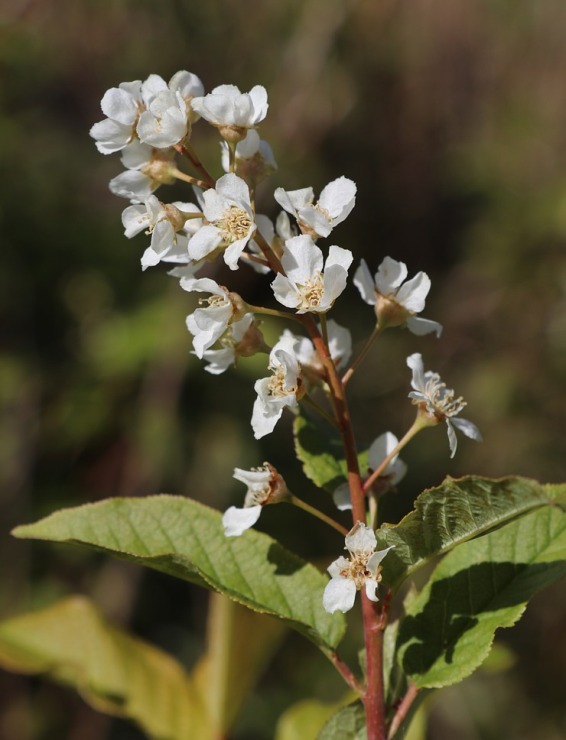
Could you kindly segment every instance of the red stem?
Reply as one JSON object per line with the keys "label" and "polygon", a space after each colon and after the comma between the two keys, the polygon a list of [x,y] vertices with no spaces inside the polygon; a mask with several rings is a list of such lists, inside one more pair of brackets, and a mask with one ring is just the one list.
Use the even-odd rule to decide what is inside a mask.
{"label": "red stem", "polygon": [[393,737],[401,725],[407,714],[410,708],[417,696],[419,690],[412,682],[408,688],[396,711],[390,726],[389,733],[389,738]]}
{"label": "red stem", "polygon": [[[335,414],[342,439],[348,470],[348,480],[352,504],[353,522],[366,522],[366,502],[359,467],[356,446],[351,419],[345,394],[345,388],[337,372],[326,345],[312,318],[305,315],[301,319],[325,368]],[[380,604],[369,601],[362,591],[362,609],[366,655],[366,690],[362,697],[365,707],[367,740],[386,740],[383,680],[383,657],[382,650],[385,615]]]}

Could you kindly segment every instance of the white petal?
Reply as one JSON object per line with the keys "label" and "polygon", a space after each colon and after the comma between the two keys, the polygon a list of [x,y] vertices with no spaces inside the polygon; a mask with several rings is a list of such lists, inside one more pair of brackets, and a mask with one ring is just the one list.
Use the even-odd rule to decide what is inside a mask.
{"label": "white petal", "polygon": [[451,451],[450,457],[453,458],[457,450],[457,437],[453,427],[451,423],[451,420],[447,418],[446,421],[447,429],[447,433],[449,441],[450,453]]}
{"label": "white petal", "polygon": [[482,441],[482,436],[477,426],[468,420],[463,418],[457,417],[451,418],[451,423],[460,431],[466,436],[474,440],[478,441]]}
{"label": "white petal", "polygon": [[285,244],[281,261],[288,278],[294,283],[302,284],[311,279],[318,273],[322,272],[323,266],[323,256],[321,251],[309,236],[301,235],[287,240]]}
{"label": "white petal", "polygon": [[219,229],[212,225],[207,224],[198,230],[191,238],[188,245],[188,251],[190,258],[196,261],[202,259],[212,252],[222,244],[222,235]]}
{"label": "white petal", "polygon": [[113,178],[110,182],[109,187],[110,191],[117,196],[127,198],[136,202],[144,201],[158,187],[158,183],[154,183],[144,174],[137,170],[128,170]]}
{"label": "white petal", "polygon": [[139,233],[143,230],[149,227],[149,217],[146,208],[141,205],[133,205],[128,207],[123,211],[121,219],[125,230],[125,235],[127,238],[131,238]]}
{"label": "white petal", "polygon": [[228,173],[217,180],[215,191],[222,197],[234,201],[242,206],[247,212],[251,214],[251,205],[249,188],[245,181],[233,173]]}
{"label": "white petal", "polygon": [[334,225],[336,225],[344,220],[349,214],[355,205],[356,185],[353,181],[345,177],[339,177],[325,187],[321,193],[318,204],[323,209],[328,212]]}
{"label": "white petal", "polygon": [[370,553],[374,550],[377,543],[376,537],[374,531],[362,522],[358,521],[351,531],[345,536],[345,545],[349,552],[358,555]]}
{"label": "white petal", "polygon": [[327,216],[314,207],[310,205],[299,210],[297,216],[299,222],[305,224],[320,237],[325,237],[329,236],[332,230],[332,225]]}
{"label": "white petal", "polygon": [[271,478],[271,471],[262,469],[260,470],[254,470],[235,468],[234,467],[233,478],[243,483],[250,488],[254,490],[262,490],[269,482]]}
{"label": "white petal", "polygon": [[[398,443],[397,437],[392,433],[388,431],[377,437],[371,445],[368,452],[368,460],[369,466],[372,470],[376,470],[387,456],[394,450]],[[388,464],[388,465],[383,474],[384,475],[388,474],[393,461]]]}
{"label": "white petal", "polygon": [[288,278],[280,274],[279,273],[271,284],[276,300],[286,307],[295,308],[301,303],[301,298],[293,283],[290,282]]}
{"label": "white petal", "polygon": [[411,384],[414,389],[418,391],[423,391],[425,383],[423,362],[422,361],[422,357],[420,353],[414,353],[407,358],[406,362],[408,366],[412,371],[412,379]]}
{"label": "white petal", "polygon": [[284,210],[293,215],[296,216],[298,211],[314,201],[314,193],[312,187],[305,188],[293,191],[287,191],[280,187],[274,191],[274,198]]}
{"label": "white petal", "polygon": [[284,408],[277,408],[275,404],[264,404],[259,395],[254,404],[251,421],[251,425],[256,439],[259,439],[272,432],[281,416]]}
{"label": "white petal", "polygon": [[323,607],[327,612],[332,613],[339,611],[344,613],[350,610],[354,605],[356,593],[356,586],[353,580],[340,577],[331,579],[325,588],[323,595]]}
{"label": "white petal", "polygon": [[233,348],[229,347],[224,349],[212,350],[206,350],[203,354],[203,358],[208,364],[204,367],[205,371],[215,375],[223,374],[235,361],[235,353]]}
{"label": "white petal", "polygon": [[238,261],[250,237],[245,237],[245,238],[237,240],[230,244],[226,249],[224,253],[224,260],[227,266],[232,270],[238,269]]}
{"label": "white petal", "polygon": [[347,283],[347,271],[339,265],[332,265],[324,271],[323,286],[323,295],[320,305],[316,308],[310,310],[322,312],[328,311],[332,306],[335,300],[339,297],[346,287]]}
{"label": "white petal", "polygon": [[129,93],[122,89],[118,88],[111,88],[104,95],[101,102],[101,108],[103,112],[107,117],[120,123],[131,127],[136,120],[138,109],[136,102]]}
{"label": "white petal", "polygon": [[407,268],[405,264],[387,256],[381,263],[375,276],[375,284],[378,291],[385,296],[390,295],[396,291],[406,278],[407,274]]}
{"label": "white petal", "polygon": [[260,85],[256,85],[250,90],[249,95],[253,104],[253,113],[252,126],[263,120],[266,117],[268,108],[269,107],[267,102],[268,98],[266,89]]}
{"label": "white petal", "polygon": [[390,546],[382,550],[376,552],[369,558],[366,566],[369,572],[375,574],[380,563],[385,557],[395,546]]}
{"label": "white petal", "polygon": [[358,289],[363,300],[370,305],[376,305],[375,284],[374,280],[364,259],[362,259],[359,266],[354,275],[353,283]]}
{"label": "white petal", "polygon": [[160,256],[149,246],[144,252],[141,259],[142,270],[145,270],[149,267],[157,265],[160,261]]}
{"label": "white petal", "polygon": [[229,507],[224,513],[222,519],[222,523],[224,527],[224,534],[227,536],[240,536],[246,530],[253,526],[258,520],[263,507],[260,505],[245,508]]}
{"label": "white petal", "polygon": [[441,335],[443,328],[441,324],[435,321],[429,320],[419,317],[409,317],[406,322],[406,326],[413,334],[420,336],[432,333],[436,333],[437,337]]}
{"label": "white petal", "polygon": [[376,602],[379,600],[376,593],[378,583],[376,580],[367,578],[365,582],[365,590],[367,598],[371,601]]}
{"label": "white petal", "polygon": [[399,289],[396,295],[397,302],[413,313],[418,313],[424,309],[425,301],[431,286],[430,280],[427,274],[423,272],[419,272],[413,278],[402,285]]}
{"label": "white petal", "polygon": [[328,341],[330,354],[338,369],[347,363],[351,355],[352,347],[352,340],[350,332],[347,328],[340,326],[332,319],[327,322]]}
{"label": "white petal", "polygon": [[335,265],[339,265],[347,272],[353,261],[353,255],[351,251],[335,245],[331,245],[328,252],[328,256],[325,263],[325,269]]}
{"label": "white petal", "polygon": [[348,483],[341,483],[335,490],[332,495],[334,503],[340,511],[351,510],[352,506],[350,492]]}

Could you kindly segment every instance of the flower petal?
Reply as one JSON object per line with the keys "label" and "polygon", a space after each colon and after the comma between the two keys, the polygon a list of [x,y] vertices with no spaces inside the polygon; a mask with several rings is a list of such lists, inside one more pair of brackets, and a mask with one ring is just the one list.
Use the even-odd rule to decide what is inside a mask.
{"label": "flower petal", "polygon": [[437,337],[441,337],[440,336],[444,327],[438,322],[418,317],[409,317],[406,322],[407,328],[415,335],[420,336],[432,333],[436,333]]}
{"label": "flower petal", "polygon": [[356,593],[356,586],[353,580],[340,577],[331,579],[325,588],[323,595],[323,607],[327,612],[332,613],[337,611],[346,612],[350,610],[354,605]]}
{"label": "flower petal", "polygon": [[362,259],[359,266],[354,275],[353,283],[357,288],[363,300],[370,305],[376,305],[375,284],[374,280],[364,259]]}
{"label": "flower petal", "polygon": [[222,519],[222,523],[224,527],[224,534],[227,536],[240,536],[246,530],[253,526],[258,520],[263,507],[260,505],[245,508],[229,507],[224,513]]}

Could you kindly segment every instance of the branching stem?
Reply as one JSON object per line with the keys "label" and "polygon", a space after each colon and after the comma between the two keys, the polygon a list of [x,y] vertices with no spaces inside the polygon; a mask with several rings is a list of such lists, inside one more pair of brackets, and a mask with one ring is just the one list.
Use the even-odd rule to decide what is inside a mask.
{"label": "branching stem", "polygon": [[324,522],[339,532],[344,536],[348,534],[348,530],[343,526],[322,512],[308,504],[294,495],[290,495],[287,501]]}

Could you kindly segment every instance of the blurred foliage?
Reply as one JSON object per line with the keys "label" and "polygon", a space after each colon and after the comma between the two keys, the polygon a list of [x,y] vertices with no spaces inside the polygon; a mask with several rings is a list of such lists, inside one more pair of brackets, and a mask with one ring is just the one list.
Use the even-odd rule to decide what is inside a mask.
{"label": "blurred foliage", "polygon": [[[404,358],[414,350],[470,403],[466,413],[484,432],[484,445],[462,442],[455,460],[449,461],[445,434],[429,432],[403,454],[411,469],[391,507],[391,516],[402,515],[421,488],[439,483],[445,474],[524,475],[547,481],[566,481],[566,392],[566,100],[564,88],[566,5],[560,0],[538,3],[498,0],[380,0],[265,0],[261,2],[168,0],[13,0],[0,8],[0,133],[2,268],[0,272],[0,399],[1,561],[5,564],[0,595],[3,617],[76,591],[93,596],[108,617],[179,656],[189,666],[200,656],[206,596],[182,584],[77,551],[13,541],[9,529],[60,507],[117,495],[142,495],[160,490],[189,495],[222,509],[242,494],[231,478],[233,466],[248,467],[267,459],[287,474],[291,487],[308,497],[314,493],[293,459],[289,422],[258,444],[249,428],[256,360],[245,361],[229,379],[208,377],[193,356],[183,322],[194,301],[158,269],[142,274],[138,265],[145,237],[126,241],[118,218],[124,205],[107,191],[107,181],[121,170],[117,157],[100,157],[88,135],[104,91],[118,82],[188,69],[200,75],[208,89],[227,81],[246,89],[259,82],[268,88],[271,112],[261,132],[273,145],[280,167],[276,183],[291,188],[311,184],[318,190],[341,173],[353,178],[359,187],[358,207],[335,233],[337,243],[366,258],[373,270],[387,253],[431,274],[433,288],[426,315],[445,324],[442,340],[387,333],[351,384],[352,405],[363,445],[387,428],[402,434],[412,417]],[[553,740],[566,734],[563,688],[566,676],[566,594],[560,586],[537,598],[518,627],[503,637],[517,657],[513,666],[491,677],[482,672],[431,702],[428,736],[432,740],[454,737]],[[1,674],[0,736],[16,740],[140,738],[136,730],[93,713],[76,697],[53,686]],[[279,713],[301,698],[340,700],[342,687],[321,656],[291,635],[250,701],[233,738],[269,738]],[[321,526],[308,522],[308,539],[292,514],[268,508],[260,525],[303,555],[332,554]],[[337,305],[336,320],[351,323],[357,343],[371,330],[373,314],[353,293]],[[230,284],[255,302],[268,299],[269,290],[241,269]],[[195,127],[195,143],[204,158],[216,162],[219,144]],[[275,180],[260,193],[260,207],[275,216],[270,196]],[[270,337],[281,327],[268,325]]]}

